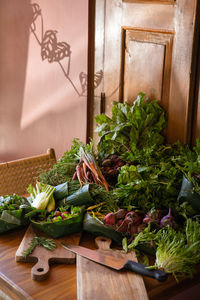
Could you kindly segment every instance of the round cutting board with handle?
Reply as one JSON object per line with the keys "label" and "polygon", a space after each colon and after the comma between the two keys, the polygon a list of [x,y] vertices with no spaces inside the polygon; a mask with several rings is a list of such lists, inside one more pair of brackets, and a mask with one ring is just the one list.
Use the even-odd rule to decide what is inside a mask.
{"label": "round cutting board with handle", "polygon": [[[77,254],[77,294],[78,300],[86,300],[91,299],[100,300],[104,299],[115,300],[125,300],[129,299],[136,300],[147,300],[148,298],[147,292],[144,284],[143,277],[137,274],[132,272],[120,271],[116,271],[81,256]],[[108,251],[114,256],[118,257],[120,256],[136,262],[138,261],[134,252],[126,253],[120,250],[114,250],[110,248],[111,240],[105,237],[96,237],[95,242],[98,248],[96,251]]]}
{"label": "round cutting board with handle", "polygon": [[[75,263],[76,258],[74,253],[67,251],[61,246],[60,242],[70,243],[76,245],[78,245],[80,241],[81,233],[78,233],[62,237],[63,238],[53,239],[45,234],[36,229],[30,224],[17,251],[15,257],[16,262],[30,262],[35,263],[31,271],[31,275],[32,279],[39,281],[43,281],[48,277],[50,270],[50,265],[53,263],[71,264]],[[29,248],[31,240],[36,236],[42,236],[53,240],[57,247],[52,251],[46,249],[40,246],[36,246],[32,253],[25,257],[23,255],[24,251]]]}

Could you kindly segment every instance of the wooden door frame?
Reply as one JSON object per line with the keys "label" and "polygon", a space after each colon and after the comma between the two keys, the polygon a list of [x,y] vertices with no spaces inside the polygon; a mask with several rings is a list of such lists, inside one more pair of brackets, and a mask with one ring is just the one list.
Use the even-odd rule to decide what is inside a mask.
{"label": "wooden door frame", "polygon": [[88,0],[88,62],[87,71],[88,75],[87,96],[87,115],[86,136],[86,142],[88,143],[92,137],[93,135],[93,124],[94,112],[93,114],[94,108],[94,70],[95,50],[95,14],[96,0]]}
{"label": "wooden door frame", "polygon": [[200,113],[200,3],[198,0],[197,7],[197,11],[195,37],[195,44],[193,48],[193,63],[195,70],[194,76],[191,88],[191,95],[192,99],[191,106],[191,120],[189,126],[190,124],[190,143],[192,146],[196,144],[196,139],[200,137],[200,115],[197,114]]}

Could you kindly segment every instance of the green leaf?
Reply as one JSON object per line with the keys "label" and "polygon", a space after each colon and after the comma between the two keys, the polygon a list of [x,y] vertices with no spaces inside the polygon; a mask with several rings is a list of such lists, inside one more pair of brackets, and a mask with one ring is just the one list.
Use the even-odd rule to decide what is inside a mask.
{"label": "green leaf", "polygon": [[106,114],[101,114],[97,116],[94,118],[94,119],[96,123],[101,125],[105,123],[112,124],[113,123],[112,119],[105,115]]}

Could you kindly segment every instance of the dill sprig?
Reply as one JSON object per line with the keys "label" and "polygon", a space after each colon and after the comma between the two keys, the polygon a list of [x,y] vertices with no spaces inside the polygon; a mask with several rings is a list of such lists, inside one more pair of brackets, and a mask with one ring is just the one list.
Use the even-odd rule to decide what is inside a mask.
{"label": "dill sprig", "polygon": [[32,253],[34,250],[36,246],[41,246],[47,249],[48,250],[53,251],[57,246],[53,241],[52,239],[47,239],[49,238],[35,236],[31,241],[29,246],[23,253],[23,257],[25,257]]}

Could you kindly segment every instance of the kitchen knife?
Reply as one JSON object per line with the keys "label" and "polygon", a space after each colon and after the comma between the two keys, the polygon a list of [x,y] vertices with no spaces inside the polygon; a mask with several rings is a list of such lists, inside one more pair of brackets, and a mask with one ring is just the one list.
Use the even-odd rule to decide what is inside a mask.
{"label": "kitchen knife", "polygon": [[127,270],[129,270],[141,275],[153,278],[159,281],[159,282],[163,282],[167,280],[168,276],[164,271],[160,270],[150,270],[145,267],[145,265],[120,257],[116,257],[109,253],[108,252],[110,251],[98,251],[89,249],[84,247],[61,243],[64,248],[84,257],[88,259],[103,265],[111,268],[118,271]]}

